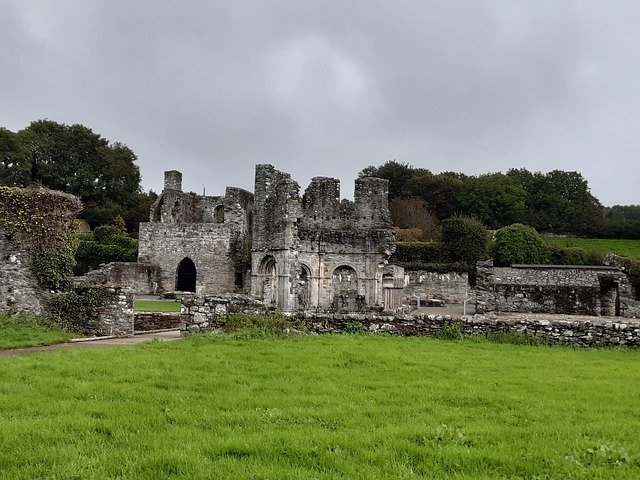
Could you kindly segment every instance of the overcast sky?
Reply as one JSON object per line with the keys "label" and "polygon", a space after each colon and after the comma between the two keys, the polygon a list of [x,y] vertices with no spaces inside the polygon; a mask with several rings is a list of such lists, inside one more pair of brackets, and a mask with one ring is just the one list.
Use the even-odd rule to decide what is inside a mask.
{"label": "overcast sky", "polygon": [[394,159],[437,172],[447,170],[478,174],[523,167],[533,171],[579,170],[589,182],[592,193],[606,205],[640,203],[640,3],[636,0],[424,1],[260,1],[4,0],[0,4],[0,125],[16,131],[41,118],[86,125],[109,140],[123,142],[136,152],[145,189],[161,190],[163,170],[182,170],[184,190],[221,194],[227,184],[252,189],[255,163],[270,163],[291,174],[305,189],[312,176],[340,177],[343,196],[352,197],[353,179],[362,168]]}

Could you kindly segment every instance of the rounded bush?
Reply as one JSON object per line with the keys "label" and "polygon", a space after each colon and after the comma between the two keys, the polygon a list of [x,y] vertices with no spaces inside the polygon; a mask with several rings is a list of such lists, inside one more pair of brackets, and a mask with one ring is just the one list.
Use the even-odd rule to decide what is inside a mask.
{"label": "rounded bush", "polygon": [[464,217],[454,217],[442,221],[442,240],[453,258],[453,260],[463,262],[469,265],[474,265],[477,261],[486,257],[488,246],[488,233],[486,227],[479,221],[472,218]]}
{"label": "rounded bush", "polygon": [[542,238],[535,229],[529,226],[516,223],[500,229],[496,231],[494,246],[494,261],[496,265],[505,266],[513,264],[541,264],[546,262],[546,247]]}

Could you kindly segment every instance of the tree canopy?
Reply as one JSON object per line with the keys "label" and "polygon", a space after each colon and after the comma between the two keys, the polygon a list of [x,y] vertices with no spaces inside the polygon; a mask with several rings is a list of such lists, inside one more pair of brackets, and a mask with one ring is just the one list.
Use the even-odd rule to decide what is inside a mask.
{"label": "tree canopy", "polygon": [[24,187],[34,183],[76,195],[81,198],[84,208],[79,217],[86,219],[92,227],[112,223],[119,216],[129,219],[133,231],[137,229],[135,209],[142,203],[148,203],[148,198],[140,189],[140,175],[134,152],[122,143],[109,141],[85,126],[78,124],[68,125],[45,119],[32,122],[29,126],[15,133],[0,127],[0,184]]}
{"label": "tree canopy", "polygon": [[524,223],[542,232],[565,233],[606,237],[640,238],[640,206],[615,206],[607,209],[590,193],[588,183],[579,172],[555,170],[546,173],[529,171],[523,168],[474,176],[453,172],[433,173],[428,170],[392,160],[378,167],[370,166],[360,172],[360,176],[375,176],[388,179],[390,183],[389,198],[417,198],[425,201],[428,209],[440,221],[456,216],[462,215],[475,218],[491,229],[496,229],[515,223]]}

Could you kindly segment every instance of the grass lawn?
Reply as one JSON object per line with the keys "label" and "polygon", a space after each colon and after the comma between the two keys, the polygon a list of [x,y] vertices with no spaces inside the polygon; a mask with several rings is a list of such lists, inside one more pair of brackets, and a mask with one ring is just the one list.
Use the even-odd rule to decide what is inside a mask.
{"label": "grass lawn", "polygon": [[71,339],[74,335],[70,332],[63,329],[47,320],[24,315],[9,316],[5,315],[0,315],[0,349],[6,349],[46,345],[65,342]]}
{"label": "grass lawn", "polygon": [[640,351],[533,347],[481,342],[357,335],[261,339],[245,339],[209,334],[174,342],[156,342],[118,349],[48,352],[30,356],[0,359],[0,478],[157,479],[175,478],[230,479],[398,479],[407,478],[462,479],[638,479],[640,468]]}
{"label": "grass lawn", "polygon": [[615,253],[633,258],[640,259],[640,240],[610,239],[571,238],[565,238],[545,237],[544,239],[547,243],[564,246],[573,247],[579,247],[591,251],[595,251],[601,253]]}
{"label": "grass lawn", "polygon": [[180,312],[181,304],[182,303],[174,301],[158,300],[134,300],[134,311],[147,312]]}

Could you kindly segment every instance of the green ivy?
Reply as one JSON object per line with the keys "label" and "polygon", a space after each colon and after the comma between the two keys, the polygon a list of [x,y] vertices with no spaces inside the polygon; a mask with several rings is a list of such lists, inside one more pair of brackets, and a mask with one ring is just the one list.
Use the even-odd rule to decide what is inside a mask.
{"label": "green ivy", "polygon": [[8,239],[32,255],[31,269],[42,288],[58,290],[70,288],[74,263],[75,243],[71,228],[73,220],[82,207],[78,197],[42,188],[31,188],[23,189],[4,186],[0,186],[0,228]]}

